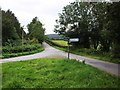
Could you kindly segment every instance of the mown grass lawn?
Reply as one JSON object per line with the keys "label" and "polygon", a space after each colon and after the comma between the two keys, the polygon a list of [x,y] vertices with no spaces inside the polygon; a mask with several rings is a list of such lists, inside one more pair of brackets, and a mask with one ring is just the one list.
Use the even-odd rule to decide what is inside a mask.
{"label": "mown grass lawn", "polygon": [[68,46],[67,41],[61,40],[50,40],[53,42],[59,45],[64,46]]}
{"label": "mown grass lawn", "polygon": [[74,60],[60,59],[55,59],[43,58],[41,59],[37,59],[26,61],[15,62],[5,63],[2,65],[3,69],[3,84],[2,82],[3,88],[117,88],[118,86],[118,78],[107,73],[99,70],[90,66],[79,62]]}

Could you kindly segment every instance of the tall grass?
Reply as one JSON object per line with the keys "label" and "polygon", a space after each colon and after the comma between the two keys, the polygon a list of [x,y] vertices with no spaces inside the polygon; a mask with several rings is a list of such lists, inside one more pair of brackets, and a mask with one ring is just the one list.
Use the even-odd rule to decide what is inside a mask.
{"label": "tall grass", "polygon": [[2,82],[3,89],[6,88],[109,88],[118,88],[118,77],[114,76],[111,75],[105,72],[99,70],[90,66],[79,62],[75,60],[59,59],[41,58],[43,59],[37,59],[26,61],[15,62],[5,63],[1,66],[3,66],[3,84]]}

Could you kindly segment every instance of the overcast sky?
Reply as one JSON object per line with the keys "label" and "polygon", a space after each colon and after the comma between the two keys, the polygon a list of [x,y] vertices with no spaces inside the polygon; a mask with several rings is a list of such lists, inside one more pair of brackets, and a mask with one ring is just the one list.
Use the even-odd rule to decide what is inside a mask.
{"label": "overcast sky", "polygon": [[[36,16],[38,17],[40,21],[44,24],[44,26],[46,29],[46,34],[51,34],[55,32],[53,32],[54,28],[55,23],[56,25],[55,21],[58,17],[58,13],[61,13],[64,6],[65,6],[71,2],[76,1],[74,0],[0,0],[0,5],[3,11],[4,9],[5,11],[9,9],[13,12],[18,19],[21,24],[22,27],[24,25],[25,26],[32,21],[32,19]],[[25,31],[27,31],[26,29]]]}

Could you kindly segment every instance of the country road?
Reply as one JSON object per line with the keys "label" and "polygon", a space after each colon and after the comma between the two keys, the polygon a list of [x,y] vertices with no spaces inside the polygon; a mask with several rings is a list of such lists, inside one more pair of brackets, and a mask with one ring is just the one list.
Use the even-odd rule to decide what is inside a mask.
{"label": "country road", "polygon": [[[19,61],[33,59],[38,58],[42,58],[46,57],[51,58],[67,58],[67,52],[62,51],[54,48],[49,45],[48,44],[44,42],[43,44],[45,48],[46,49],[42,52],[30,55],[16,57],[4,59],[0,59],[0,63],[4,63],[8,62]],[[107,72],[120,77],[120,64],[116,64],[108,62],[98,60],[85,57],[73,54],[70,53],[70,58],[73,59],[79,60],[84,59],[86,64],[88,64],[92,66],[100,69]]]}

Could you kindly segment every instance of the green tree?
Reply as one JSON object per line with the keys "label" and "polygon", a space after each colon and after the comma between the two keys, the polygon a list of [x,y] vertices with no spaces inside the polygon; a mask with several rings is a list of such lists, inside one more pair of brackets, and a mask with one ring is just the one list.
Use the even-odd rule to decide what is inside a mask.
{"label": "green tree", "polygon": [[[107,52],[110,50],[110,46],[111,42],[109,36],[109,32],[107,26],[108,28],[109,19],[108,21],[107,15],[108,11],[107,13],[107,9],[110,4],[111,3],[106,2],[100,3],[101,2],[97,3],[92,3],[92,7],[93,5],[92,9],[92,13],[95,18],[94,22],[91,24],[95,27],[93,28],[97,30],[94,30],[98,32],[98,34],[96,33],[95,32],[92,38],[92,41],[97,41],[98,44],[98,40],[102,46],[101,49],[101,50]],[[96,35],[100,37],[96,37],[99,39],[94,38],[95,34]],[[96,23],[97,23],[97,25],[93,25]]]}
{"label": "green tree", "polygon": [[57,21],[56,19],[57,25],[55,25],[55,30],[53,30],[57,33],[62,34],[69,37],[76,37],[80,39],[79,44],[85,48],[89,48],[90,47],[89,36],[89,31],[88,27],[89,23],[89,18],[91,17],[88,17],[90,13],[90,7],[89,3],[81,2],[75,1],[77,2],[70,3],[70,5],[67,5],[67,6],[63,8],[63,10],[61,14],[59,14],[59,18]]}
{"label": "green tree", "polygon": [[11,40],[14,44],[14,41],[18,40],[22,38],[22,32],[24,32],[25,34],[26,36],[26,34],[23,29],[21,27],[19,22],[15,16],[13,12],[12,14],[12,11],[9,10],[7,11],[2,10],[2,43],[4,46],[6,42],[11,42]]}
{"label": "green tree", "polygon": [[76,2],[71,3],[63,8],[63,10],[61,14],[59,14],[59,18],[60,19],[56,20],[57,25],[55,25],[55,32],[69,37],[78,37],[80,39],[79,44],[83,46],[85,48],[89,48],[91,43],[93,45],[94,49],[97,49],[97,47],[99,44],[100,43],[102,45],[101,50],[104,51],[109,51],[110,46],[111,42],[108,35],[110,33],[107,30],[108,23],[107,14],[107,8],[109,5],[109,3],[105,2],[101,3],[97,2],[96,3],[92,2],[91,3],[87,2],[74,1]]}
{"label": "green tree", "polygon": [[80,39],[80,40],[78,44],[79,46],[83,46],[84,48],[88,48],[93,45],[94,49],[98,49],[97,48],[100,43],[101,48],[100,49],[104,52],[110,52],[112,49],[113,56],[116,57],[120,57],[120,53],[119,55],[120,49],[120,45],[119,40],[120,32],[119,27],[120,29],[120,11],[119,13],[120,7],[120,2],[89,2],[91,3],[76,1],[72,3],[71,3],[63,8],[62,13],[59,14],[59,19],[56,20],[56,23],[54,31],[59,34],[66,35],[64,36],[71,37],[76,37]]}
{"label": "green tree", "polygon": [[36,38],[39,42],[40,43],[42,43],[44,40],[44,35],[45,29],[43,28],[43,24],[39,21],[37,17],[33,18],[33,19],[31,23],[27,25],[29,33],[28,32],[28,36],[31,40],[32,39]]}
{"label": "green tree", "polygon": [[110,38],[112,42],[112,52],[114,57],[116,57],[120,58],[120,52],[119,54],[120,50],[120,43],[119,39],[120,35],[120,10],[119,12],[120,8],[120,1],[118,2],[113,2],[108,8],[108,17],[109,21],[108,25],[108,29],[110,33]]}

